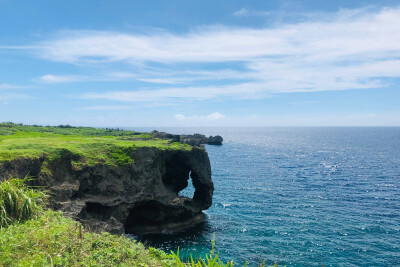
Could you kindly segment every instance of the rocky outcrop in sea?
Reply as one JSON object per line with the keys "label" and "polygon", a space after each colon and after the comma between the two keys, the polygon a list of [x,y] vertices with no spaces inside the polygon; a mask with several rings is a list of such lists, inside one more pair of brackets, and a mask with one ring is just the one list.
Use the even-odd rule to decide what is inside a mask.
{"label": "rocky outcrop in sea", "polygon": [[220,135],[215,136],[211,136],[207,137],[204,135],[199,134],[189,135],[175,135],[166,133],[164,132],[154,131],[152,132],[151,133],[152,137],[162,139],[167,139],[172,141],[170,142],[177,142],[194,146],[199,146],[204,144],[215,145],[222,145],[223,139]]}

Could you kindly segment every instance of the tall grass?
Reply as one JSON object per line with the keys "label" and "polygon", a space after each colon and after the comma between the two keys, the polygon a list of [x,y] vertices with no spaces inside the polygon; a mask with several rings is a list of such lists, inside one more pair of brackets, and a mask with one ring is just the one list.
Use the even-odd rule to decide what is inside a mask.
{"label": "tall grass", "polygon": [[212,252],[211,250],[210,254],[206,255],[206,259],[204,259],[200,258],[195,261],[191,255],[190,262],[186,263],[181,260],[179,256],[179,249],[175,254],[172,250],[171,252],[171,256],[173,259],[176,266],[181,267],[233,267],[234,265],[233,261],[230,261],[226,263],[223,263],[219,258],[218,254],[214,254],[213,250]]}
{"label": "tall grass", "polygon": [[42,203],[45,201],[46,197],[45,193],[42,192],[29,187],[26,183],[29,179],[28,177],[21,179],[10,177],[9,179],[1,183],[0,184],[0,229],[1,229],[17,222],[22,222],[31,218],[40,211],[42,211],[43,207]]}
{"label": "tall grass", "polygon": [[[106,233],[97,234],[85,231],[80,223],[68,218],[63,217],[61,212],[56,212],[44,209],[44,203],[48,195],[27,185],[28,178],[20,179],[12,178],[0,183],[0,267],[7,266],[112,266],[191,267],[231,267],[235,266],[232,260],[224,264],[220,259],[218,253],[215,253],[215,242],[212,240],[212,249],[205,259],[200,258],[195,260],[191,258],[190,262],[182,262],[179,256],[179,252],[168,255],[161,251],[153,248],[147,248],[142,244],[122,236],[117,236]],[[265,267],[263,262],[260,266]]]}
{"label": "tall grass", "polygon": [[[205,259],[201,258],[199,258],[196,260],[193,259],[192,254],[190,257],[190,261],[188,262],[184,262],[180,259],[179,252],[179,248],[176,254],[171,250],[171,252],[170,256],[173,260],[173,266],[182,267],[232,267],[236,266],[233,260],[229,261],[225,263],[219,258],[219,254],[215,252],[215,233],[214,233],[212,241],[212,248],[210,252],[205,256]],[[264,261],[258,266],[261,267],[267,267],[267,266]],[[276,263],[272,266],[268,266],[271,267],[278,267],[278,263]],[[246,262],[244,266],[247,267],[248,263]]]}
{"label": "tall grass", "polygon": [[118,236],[105,233],[98,234],[85,231],[82,227],[80,223],[68,218],[63,217],[62,213],[48,210],[33,218],[22,223],[16,223],[0,231],[0,267],[41,266],[58,266],[62,267],[73,266],[147,266],[152,267],[171,266],[175,266],[169,257],[163,252],[153,248],[147,249],[143,244],[131,240],[123,236]]}
{"label": "tall grass", "polygon": [[80,223],[68,218],[63,217],[61,212],[56,212],[45,209],[46,194],[27,185],[29,178],[18,179],[12,177],[0,183],[0,218],[1,222],[0,237],[0,267],[7,266],[174,266],[172,260],[163,252],[153,248],[146,249],[143,244],[133,241],[123,236],[117,236],[106,233],[97,234],[85,231]]}

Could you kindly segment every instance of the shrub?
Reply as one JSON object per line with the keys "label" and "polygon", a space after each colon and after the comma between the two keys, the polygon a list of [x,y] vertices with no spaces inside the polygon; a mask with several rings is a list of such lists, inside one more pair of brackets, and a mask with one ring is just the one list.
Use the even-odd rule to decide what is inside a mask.
{"label": "shrub", "polygon": [[43,206],[42,203],[46,200],[46,195],[42,192],[30,187],[25,183],[30,179],[26,177],[23,179],[18,179],[11,177],[11,178],[1,183],[0,184],[0,229],[8,226],[16,222],[22,222],[31,218],[39,212],[43,210]]}

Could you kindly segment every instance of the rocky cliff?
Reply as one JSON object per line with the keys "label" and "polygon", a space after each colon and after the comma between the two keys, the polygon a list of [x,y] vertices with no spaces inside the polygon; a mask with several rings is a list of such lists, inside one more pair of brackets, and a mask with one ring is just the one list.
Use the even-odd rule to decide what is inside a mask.
{"label": "rocky cliff", "polygon": [[[203,211],[211,206],[214,187],[211,178],[211,169],[208,155],[204,148],[194,147],[189,150],[167,150],[154,147],[142,147],[134,150],[130,156],[133,162],[124,166],[112,166],[104,164],[86,165],[73,165],[76,155],[65,149],[60,158],[51,161],[47,160],[45,155],[34,159],[24,158],[19,158],[8,161],[0,162],[0,176],[2,180],[11,175],[16,177],[33,176],[35,185],[44,186],[53,198],[49,204],[51,208],[62,211],[69,216],[80,221],[94,232],[107,231],[113,233],[132,233],[136,234],[179,231],[192,226],[204,219]],[[188,184],[190,177],[195,190],[192,198],[177,196]]]}
{"label": "rocky cliff", "polygon": [[154,138],[166,139],[171,141],[172,142],[178,142],[183,144],[187,144],[193,146],[199,146],[204,144],[215,145],[222,145],[223,139],[220,135],[215,136],[211,136],[207,137],[204,135],[199,134],[187,135],[175,135],[163,132],[155,131],[151,133]]}

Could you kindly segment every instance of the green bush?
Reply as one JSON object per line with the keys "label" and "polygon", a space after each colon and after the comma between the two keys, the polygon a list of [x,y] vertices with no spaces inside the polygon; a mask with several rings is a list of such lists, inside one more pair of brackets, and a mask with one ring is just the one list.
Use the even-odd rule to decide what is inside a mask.
{"label": "green bush", "polygon": [[46,196],[43,192],[30,188],[26,184],[28,178],[22,179],[17,179],[12,177],[5,181],[0,184],[0,229],[8,226],[16,222],[22,222],[31,218],[39,212],[43,210],[43,206],[42,204],[46,198]]}

